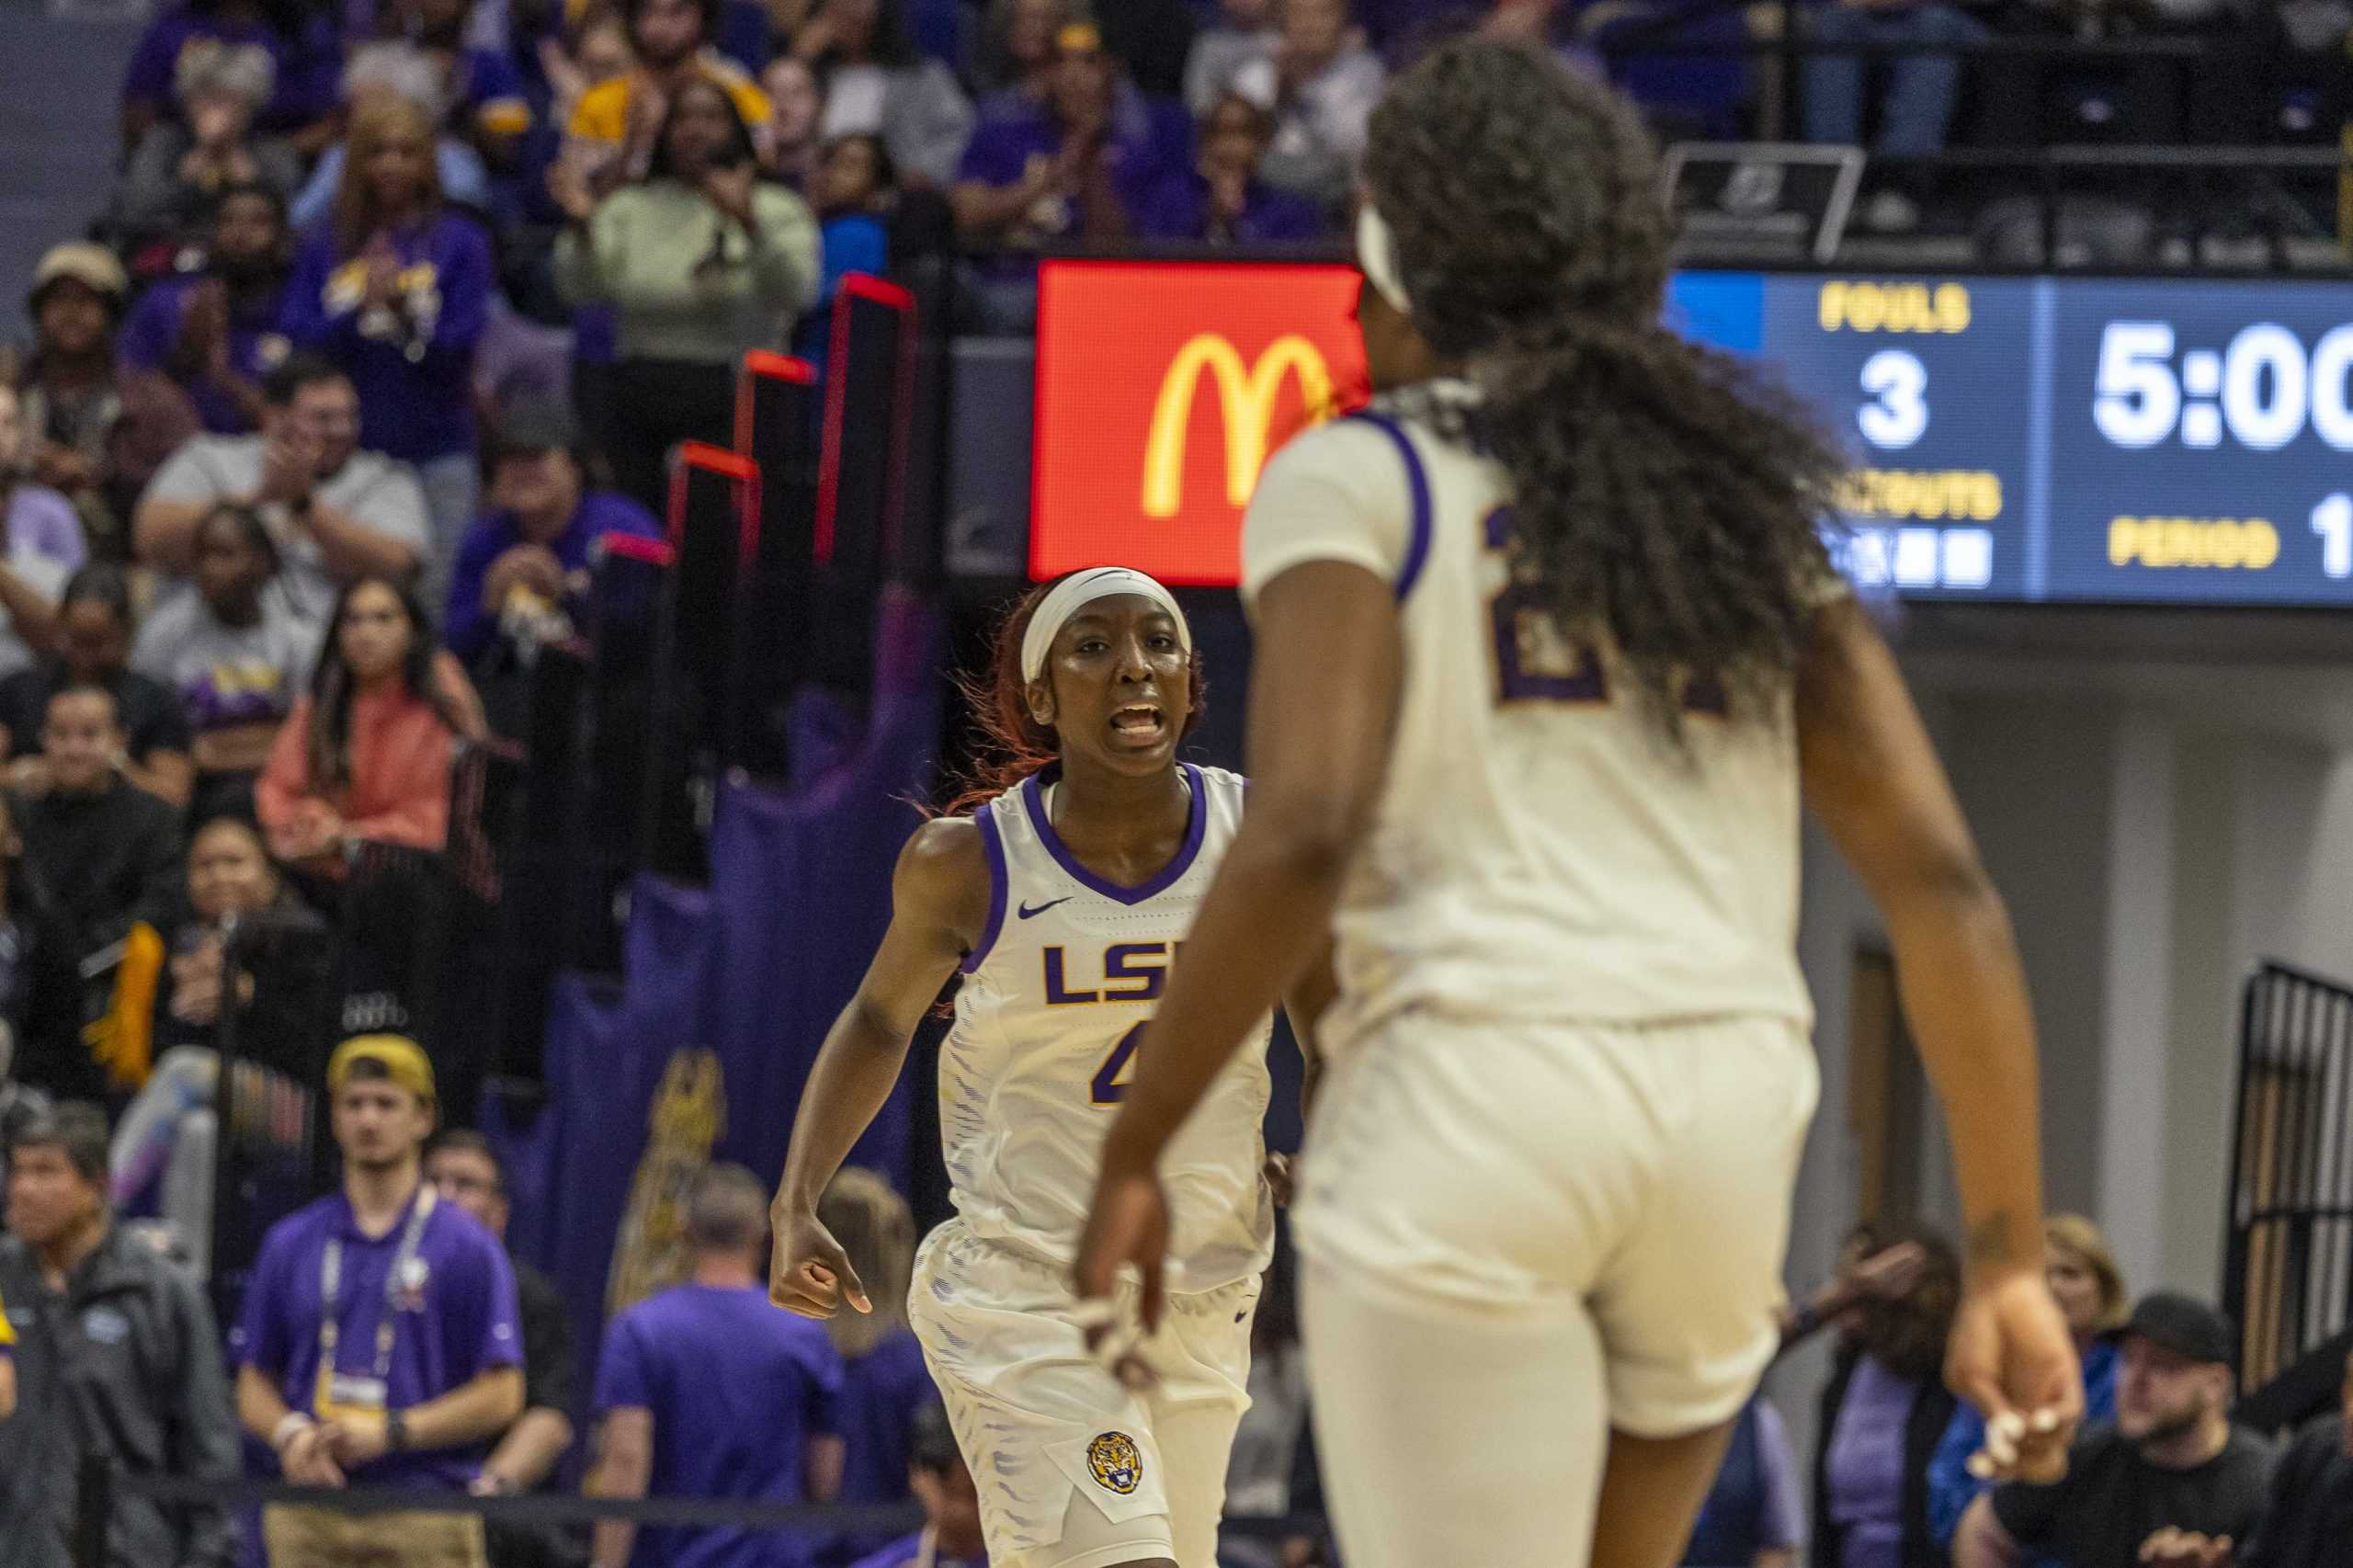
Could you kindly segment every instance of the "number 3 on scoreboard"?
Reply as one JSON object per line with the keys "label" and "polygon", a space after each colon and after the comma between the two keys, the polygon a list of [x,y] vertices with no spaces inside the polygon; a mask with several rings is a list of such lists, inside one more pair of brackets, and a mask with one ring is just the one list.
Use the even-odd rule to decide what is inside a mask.
{"label": "number 3 on scoreboard", "polygon": [[1109,1107],[1120,1103],[1132,1074],[1133,1060],[1146,1024],[1138,1024],[1125,1032],[1113,1046],[1094,1075],[1091,1086],[1092,1104],[1097,1107]]}

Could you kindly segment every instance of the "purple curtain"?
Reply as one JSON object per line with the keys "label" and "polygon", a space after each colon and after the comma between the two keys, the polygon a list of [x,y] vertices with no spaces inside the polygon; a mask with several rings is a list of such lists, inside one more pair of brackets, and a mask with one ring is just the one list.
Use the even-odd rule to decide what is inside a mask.
{"label": "purple curtain", "polygon": [[[674,1256],[684,1185],[707,1160],[736,1159],[770,1183],[778,1177],[800,1093],[827,1028],[853,992],[889,920],[891,869],[930,786],[939,713],[935,618],[913,599],[892,595],[880,611],[875,701],[861,735],[852,715],[822,711],[825,698],[804,699],[808,733],[857,738],[784,794],[733,782],[722,788],[712,832],[710,887],[704,891],[642,877],[634,884],[621,983],[560,976],[551,1001],[546,1049],[548,1104],[530,1126],[494,1116],[518,1205],[510,1242],[557,1280],[574,1312],[585,1389],[589,1388],[608,1297],[616,1288],[631,1297]],[[912,1085],[904,1079],[851,1157],[905,1187]]]}

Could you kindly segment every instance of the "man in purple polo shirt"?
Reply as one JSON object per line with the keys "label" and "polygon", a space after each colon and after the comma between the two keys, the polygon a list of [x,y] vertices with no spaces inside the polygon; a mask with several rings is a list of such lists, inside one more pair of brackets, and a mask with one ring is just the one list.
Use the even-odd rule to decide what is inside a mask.
{"label": "man in purple polo shirt", "polygon": [[[474,1479],[485,1442],[517,1419],[524,1402],[517,1288],[501,1244],[457,1205],[441,1202],[423,1176],[421,1151],[435,1124],[436,1098],[431,1067],[420,1047],[404,1037],[373,1034],[347,1040],[331,1058],[327,1076],[335,1137],[345,1157],[343,1189],[298,1211],[270,1230],[246,1293],[244,1320],[232,1341],[238,1359],[238,1414],[247,1430],[272,1447],[289,1481],[313,1486],[386,1485],[462,1493]],[[481,1517],[433,1513],[364,1516],[274,1506],[264,1517],[271,1568],[327,1568],[354,1561],[422,1568],[484,1568]]]}
{"label": "man in purple polo shirt", "polygon": [[[844,1454],[834,1411],[843,1369],[824,1325],[775,1309],[766,1289],[767,1191],[743,1165],[721,1165],[699,1172],[689,1195],[685,1228],[694,1261],[690,1281],[642,1302],[615,1318],[608,1328],[597,1374],[598,1459],[584,1488],[593,1496],[719,1498],[783,1504],[832,1501],[840,1485]],[[817,1540],[803,1532],[755,1532],[728,1528],[639,1529],[624,1521],[604,1521],[596,1529],[591,1568],[802,1568]]]}

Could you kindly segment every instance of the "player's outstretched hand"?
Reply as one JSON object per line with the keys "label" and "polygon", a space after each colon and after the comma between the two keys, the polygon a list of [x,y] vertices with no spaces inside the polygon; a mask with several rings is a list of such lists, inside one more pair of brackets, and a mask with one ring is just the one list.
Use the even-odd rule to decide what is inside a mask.
{"label": "player's outstretched hand", "polygon": [[771,1267],[770,1297],[773,1303],[797,1314],[818,1319],[832,1318],[845,1300],[859,1312],[871,1312],[871,1304],[858,1276],[836,1240],[813,1212],[774,1219],[775,1239]]}
{"label": "player's outstretched hand", "polygon": [[1984,1448],[1970,1460],[1970,1471],[1983,1480],[2016,1480],[2046,1484],[2064,1477],[2068,1449],[2081,1418],[2084,1400],[2080,1363],[2065,1321],[2039,1270],[2017,1270],[1967,1287],[1948,1346],[1945,1379],[1953,1392],[1980,1409],[1987,1423]]}

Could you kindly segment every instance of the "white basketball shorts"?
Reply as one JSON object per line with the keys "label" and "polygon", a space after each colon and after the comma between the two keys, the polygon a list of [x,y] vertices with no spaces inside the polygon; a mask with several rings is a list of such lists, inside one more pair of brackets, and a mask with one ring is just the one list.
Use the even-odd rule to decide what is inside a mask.
{"label": "white basketball shorts", "polygon": [[1585,1562],[1609,1430],[1663,1439],[1729,1421],[1750,1394],[1778,1345],[1782,1267],[1796,1168],[1819,1088],[1811,1042],[1792,1020],[1751,1016],[1628,1027],[1596,1021],[1453,1021],[1408,1013],[1378,1028],[1335,1063],[1313,1116],[1293,1221],[1303,1257],[1302,1311],[1321,1457],[1339,1544],[1350,1568],[1424,1568],[1446,1561],[1518,1568]]}
{"label": "white basketball shorts", "polygon": [[1093,1358],[1074,1319],[1075,1304],[1064,1270],[1026,1253],[975,1236],[957,1219],[935,1229],[918,1252],[908,1312],[976,1485],[992,1568],[1105,1568],[1133,1562],[1172,1558],[1182,1568],[1213,1568],[1228,1462],[1236,1427],[1248,1406],[1251,1322],[1261,1283],[1255,1276],[1209,1291],[1168,1295],[1161,1328],[1144,1348],[1161,1381],[1142,1394],[1126,1389]]}

